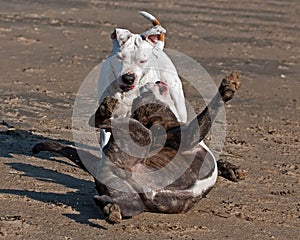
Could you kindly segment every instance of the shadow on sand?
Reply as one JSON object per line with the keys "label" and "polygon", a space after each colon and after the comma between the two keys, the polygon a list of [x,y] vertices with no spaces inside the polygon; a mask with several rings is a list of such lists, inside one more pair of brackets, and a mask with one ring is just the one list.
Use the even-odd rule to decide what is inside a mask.
{"label": "shadow on sand", "polygon": [[[62,214],[77,222],[102,229],[106,229],[105,227],[91,222],[89,219],[104,218],[101,215],[99,210],[93,202],[92,198],[96,193],[94,186],[94,182],[82,179],[79,179],[72,176],[39,166],[37,166],[27,163],[14,162],[4,163],[16,171],[25,172],[21,175],[33,178],[39,181],[55,183],[70,188],[76,189],[76,191],[68,192],[65,194],[46,192],[41,192],[26,190],[4,189],[0,187],[0,194],[12,194],[20,196],[26,196],[32,199],[61,206],[68,206],[80,213],[81,214]],[[10,128],[6,130],[0,131],[0,158],[14,158],[14,155],[32,156],[31,148],[39,141],[57,141],[66,144],[74,145],[74,143],[68,141],[53,139],[39,135],[36,135],[30,131],[20,130]],[[70,166],[77,167],[72,163],[55,159],[53,153],[43,153],[36,155],[36,157],[53,162],[56,162]]]}

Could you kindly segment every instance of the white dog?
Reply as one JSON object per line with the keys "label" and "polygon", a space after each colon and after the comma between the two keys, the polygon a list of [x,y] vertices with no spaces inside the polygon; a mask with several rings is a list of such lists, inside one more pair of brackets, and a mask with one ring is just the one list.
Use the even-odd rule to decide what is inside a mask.
{"label": "white dog", "polygon": [[[164,82],[168,88],[171,97],[174,104],[170,104],[170,108],[180,122],[186,123],[187,119],[187,113],[182,85],[181,81],[174,65],[168,56],[163,52],[164,44],[164,38],[165,30],[154,16],[144,11],[138,12],[152,22],[154,26],[149,30],[141,34],[134,34],[127,30],[118,28],[111,34],[113,49],[111,54],[104,62],[101,69],[98,82],[98,97],[99,105],[106,96],[111,96],[119,100],[119,104],[113,113],[113,118],[124,117],[128,117],[131,113],[132,102],[140,93],[139,88],[149,82]],[[106,145],[110,134],[106,133],[102,135],[101,146]],[[105,140],[102,138],[105,136]]]}

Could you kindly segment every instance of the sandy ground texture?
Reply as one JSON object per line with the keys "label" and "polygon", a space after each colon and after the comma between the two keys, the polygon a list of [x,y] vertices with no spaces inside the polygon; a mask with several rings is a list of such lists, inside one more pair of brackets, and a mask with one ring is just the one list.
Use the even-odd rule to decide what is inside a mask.
{"label": "sandy ground texture", "polygon": [[[234,239],[289,239],[293,240],[300,239],[300,158],[300,93],[300,5],[298,0],[256,0],[242,1],[236,0],[188,1],[139,1],[63,0],[27,0],[0,0],[0,172],[0,239]],[[92,199],[95,192],[92,178],[67,160],[57,155],[44,153],[32,157],[31,148],[37,141],[48,139],[59,139],[72,142],[71,120],[74,100],[81,83],[90,70],[107,56],[111,48],[110,34],[115,27],[127,28],[135,32],[142,32],[151,25],[136,13],[142,9],[155,14],[167,30],[167,47],[182,52],[200,62],[216,81],[233,69],[241,74],[244,85],[227,107],[227,133],[225,145],[222,151],[222,158],[241,166],[249,172],[246,180],[236,183],[219,178],[215,187],[198,205],[185,215],[169,215],[145,213],[116,225],[110,225],[100,218],[100,214]]]}

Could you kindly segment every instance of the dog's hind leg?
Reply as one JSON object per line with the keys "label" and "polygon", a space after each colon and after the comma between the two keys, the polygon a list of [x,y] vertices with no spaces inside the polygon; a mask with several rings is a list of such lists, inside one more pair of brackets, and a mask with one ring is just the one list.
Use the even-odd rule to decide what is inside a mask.
{"label": "dog's hind leg", "polygon": [[101,210],[106,221],[113,224],[121,222],[122,218],[121,210],[118,204],[116,204],[112,198],[110,196],[104,195],[98,196],[100,195],[96,195],[93,199],[95,203]]}
{"label": "dog's hind leg", "polygon": [[[100,195],[95,196],[94,200],[98,207],[99,206],[104,215],[106,220],[111,223],[116,223],[120,222],[122,218],[128,218],[138,214],[144,211],[144,205],[138,193],[136,193],[132,187],[125,181],[127,180],[122,181],[124,190],[123,192],[112,189],[108,189],[105,185],[99,182],[95,178],[96,188]],[[57,142],[49,141],[43,141],[45,142],[40,142],[35,145],[32,150],[33,154],[36,154],[42,151],[46,151],[58,153],[68,158],[69,159],[85,171],[89,172],[81,161],[80,156],[91,159],[98,163],[99,159],[95,156],[83,150],[77,149],[71,146],[68,146]],[[113,184],[115,177],[119,182],[120,178],[112,176],[109,181]]]}
{"label": "dog's hind leg", "polygon": [[113,224],[121,222],[122,218],[129,218],[141,213],[146,209],[138,193],[124,192],[116,191],[118,190],[109,189],[109,195],[98,195],[94,196],[94,201],[101,210],[103,214],[106,221]]}
{"label": "dog's hind leg", "polygon": [[[95,171],[96,168],[97,170],[101,163],[100,159],[96,156],[85,150],[76,148],[72,146],[53,141],[43,141],[41,142],[37,142],[32,149],[32,153],[35,154],[45,151],[57,153],[69,159],[70,160],[82,169],[86,171],[93,176],[96,177],[96,173],[97,174]],[[88,165],[84,165],[84,163],[86,164]]]}
{"label": "dog's hind leg", "polygon": [[66,157],[82,169],[88,172],[88,171],[85,166],[81,160],[80,156],[85,158],[86,159],[90,159],[97,163],[99,160],[97,157],[92,154],[88,152],[83,150],[77,149],[75,147],[62,144],[58,142],[50,141],[44,141],[36,144],[32,149],[32,153],[34,154],[38,154],[39,152],[46,151],[57,153],[61,154],[62,156]]}
{"label": "dog's hind leg", "polygon": [[247,171],[229,162],[222,159],[219,159],[217,162],[218,168],[218,172],[219,176],[221,176],[231,181],[236,182],[240,181],[245,179],[247,175]]}

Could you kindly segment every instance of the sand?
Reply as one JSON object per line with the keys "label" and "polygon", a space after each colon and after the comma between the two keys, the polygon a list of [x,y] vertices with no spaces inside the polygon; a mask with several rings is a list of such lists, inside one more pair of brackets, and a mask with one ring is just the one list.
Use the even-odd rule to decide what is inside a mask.
{"label": "sand", "polygon": [[[300,139],[300,37],[300,6],[298,0],[239,1],[235,0],[193,1],[138,1],[134,3],[127,1],[73,0],[60,1],[56,0],[42,1],[0,0],[0,159],[0,239],[234,239],[300,239],[300,161],[299,157]],[[150,26],[136,11],[145,10],[156,15],[167,30],[167,47],[181,52],[200,62],[217,83],[232,70],[238,70],[243,82],[242,88],[226,108],[227,125],[225,146],[222,151],[221,157],[248,170],[248,178],[236,184],[220,177],[212,192],[186,215],[169,215],[145,213],[116,225],[110,225],[103,220],[92,199],[95,192],[92,178],[63,157],[47,153],[32,156],[31,147],[38,141],[48,139],[59,139],[72,143],[72,111],[77,91],[86,75],[109,54],[111,47],[110,34],[115,27],[123,27],[135,32],[142,32]]]}

